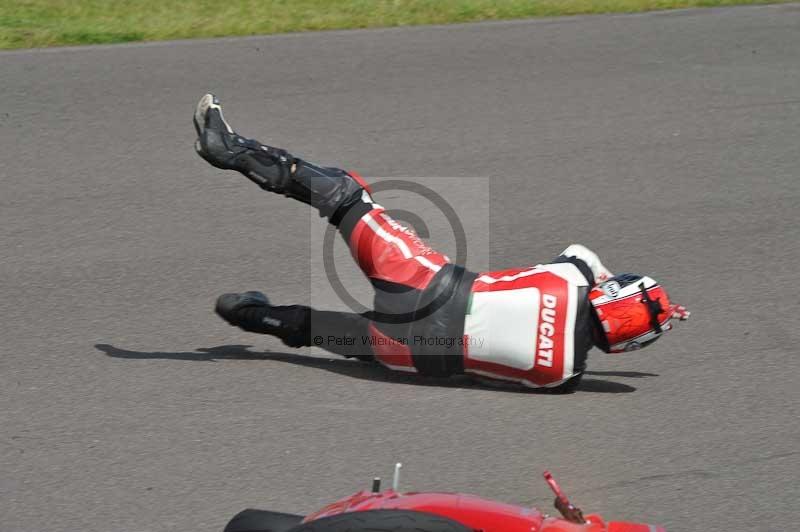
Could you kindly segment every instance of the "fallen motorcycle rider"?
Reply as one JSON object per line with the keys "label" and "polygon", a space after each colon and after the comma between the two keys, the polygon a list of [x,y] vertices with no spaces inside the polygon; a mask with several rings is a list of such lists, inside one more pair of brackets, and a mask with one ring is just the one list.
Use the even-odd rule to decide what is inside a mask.
{"label": "fallen motorcycle rider", "polygon": [[303,305],[273,306],[264,294],[254,291],[219,296],[214,310],[227,322],[249,332],[273,335],[292,348],[315,345],[344,356],[376,361],[391,369],[438,377],[465,374],[563,392],[575,390],[586,367],[587,354],[592,345],[611,353],[635,350],[651,344],[672,328],[671,319],[687,320],[689,313],[684,307],[672,303],[663,287],[650,277],[633,274],[612,275],[594,252],[579,244],[570,245],[550,263],[492,272],[472,273],[426,245],[413,231],[389,217],[371,196],[370,188],[357,173],[316,165],[282,150],[239,135],[224,120],[219,100],[209,93],[200,100],[194,114],[197,153],[216,168],[238,171],[263,188],[309,204],[339,230],[357,263],[375,288],[374,310],[363,314],[318,310]]}

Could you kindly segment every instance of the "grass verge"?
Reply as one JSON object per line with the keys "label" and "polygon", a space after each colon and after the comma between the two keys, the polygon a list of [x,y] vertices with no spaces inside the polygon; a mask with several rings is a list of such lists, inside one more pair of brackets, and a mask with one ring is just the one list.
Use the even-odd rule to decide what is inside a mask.
{"label": "grass verge", "polygon": [[126,42],[135,41],[250,35],[301,31],[450,23],[592,13],[629,12],[678,8],[775,3],[771,0],[229,0],[223,1],[191,0],[0,0],[0,49]]}

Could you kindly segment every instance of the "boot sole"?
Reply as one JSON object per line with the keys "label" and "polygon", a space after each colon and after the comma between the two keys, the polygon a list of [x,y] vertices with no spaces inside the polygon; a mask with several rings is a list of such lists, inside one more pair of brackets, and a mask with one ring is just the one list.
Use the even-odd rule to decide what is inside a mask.
{"label": "boot sole", "polygon": [[217,97],[210,93],[204,95],[199,101],[196,107],[194,115],[194,123],[198,136],[202,137],[205,128],[206,118],[209,109],[214,109],[218,110],[221,119],[229,134],[234,134],[233,130],[224,118],[221,106]]}

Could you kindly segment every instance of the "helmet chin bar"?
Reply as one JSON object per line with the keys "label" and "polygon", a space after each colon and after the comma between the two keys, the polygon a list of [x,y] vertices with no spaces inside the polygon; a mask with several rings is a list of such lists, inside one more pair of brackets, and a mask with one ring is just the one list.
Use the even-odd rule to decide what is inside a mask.
{"label": "helmet chin bar", "polygon": [[654,302],[650,297],[645,287],[644,281],[638,285],[642,293],[642,303],[646,305],[650,316],[650,323],[654,330],[659,335],[663,333],[662,327],[658,319],[658,315],[664,312],[659,300],[657,298]]}
{"label": "helmet chin bar", "polygon": [[591,310],[593,326],[592,331],[593,342],[596,347],[606,353],[611,353],[610,344],[596,310],[593,305]]}

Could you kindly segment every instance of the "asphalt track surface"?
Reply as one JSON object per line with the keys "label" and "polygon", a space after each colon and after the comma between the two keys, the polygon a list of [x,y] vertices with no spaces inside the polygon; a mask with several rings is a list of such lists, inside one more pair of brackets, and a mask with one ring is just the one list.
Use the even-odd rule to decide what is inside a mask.
{"label": "asphalt track surface", "polygon": [[[403,461],[405,488],[466,491],[511,502],[549,507],[551,497],[539,473],[549,467],[580,506],[612,518],[665,524],[669,530],[790,530],[797,524],[800,469],[798,391],[798,204],[800,200],[800,5],[788,5],[594,17],[1,53],[0,218],[2,344],[0,348],[0,528],[5,532],[219,530],[233,513],[250,506],[304,513],[389,475],[394,461]],[[214,297],[224,291],[261,288],[280,303],[309,302],[323,281],[312,270],[315,238],[325,227],[302,205],[261,192],[240,176],[216,171],[193,154],[190,118],[194,103],[208,89],[227,101],[226,115],[238,129],[323,162],[359,169],[366,176],[490,177],[490,199],[454,186],[447,200],[488,216],[492,268],[544,262],[569,242],[581,242],[599,251],[611,269],[650,272],[693,312],[692,320],[644,352],[618,356],[593,352],[585,385],[570,397],[508,392],[464,382],[420,381],[313,351],[310,358],[275,341],[229,328],[210,312]],[[338,268],[355,279],[355,265],[342,263]]]}

